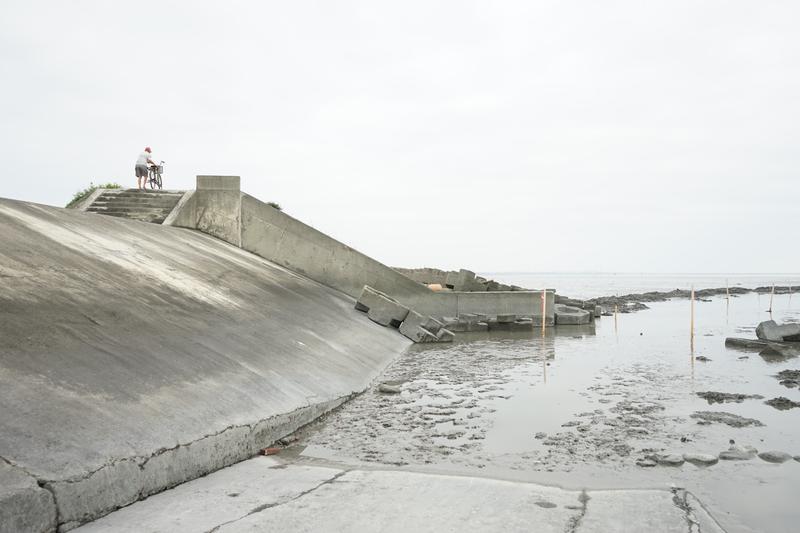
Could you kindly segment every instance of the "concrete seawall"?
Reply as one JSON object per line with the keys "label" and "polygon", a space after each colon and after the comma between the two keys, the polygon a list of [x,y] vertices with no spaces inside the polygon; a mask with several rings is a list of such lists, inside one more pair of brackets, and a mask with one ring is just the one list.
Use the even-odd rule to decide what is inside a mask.
{"label": "concrete seawall", "polygon": [[[499,314],[514,314],[542,319],[541,291],[491,292],[434,292],[402,274],[259,200],[240,191],[240,178],[236,176],[197,176],[197,191],[187,195],[165,224],[200,230],[309,277],[325,285],[357,298],[367,285],[387,294],[420,313],[440,317],[466,313]],[[552,326],[554,314],[554,292],[547,291],[545,321]]]}
{"label": "concrete seawall", "polygon": [[0,199],[0,494],[0,532],[66,530],[146,496],[243,459],[362,390],[410,343],[395,332],[378,326],[353,309],[353,300],[337,291],[200,232]]}

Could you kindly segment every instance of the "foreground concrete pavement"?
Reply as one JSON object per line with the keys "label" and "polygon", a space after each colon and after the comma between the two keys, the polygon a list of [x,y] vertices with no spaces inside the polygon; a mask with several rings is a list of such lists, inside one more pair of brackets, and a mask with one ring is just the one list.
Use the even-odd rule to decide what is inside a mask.
{"label": "foreground concrete pavement", "polygon": [[692,495],[680,490],[669,491],[653,490],[577,491],[520,482],[394,470],[347,469],[299,464],[284,464],[273,458],[259,457],[232,466],[131,505],[74,530],[81,533],[124,532],[187,532],[345,531],[384,532],[431,531],[535,531],[539,533],[562,532],[694,532],[711,533],[723,531]]}

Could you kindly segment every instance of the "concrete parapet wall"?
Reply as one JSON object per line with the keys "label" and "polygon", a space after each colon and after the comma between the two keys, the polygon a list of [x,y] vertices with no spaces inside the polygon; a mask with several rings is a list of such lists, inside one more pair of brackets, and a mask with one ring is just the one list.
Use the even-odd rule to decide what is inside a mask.
{"label": "concrete parapet wall", "polygon": [[[358,299],[365,285],[387,294],[414,310],[434,317],[451,316],[466,313],[481,313],[489,315],[508,314],[537,317],[541,315],[541,292],[514,291],[478,292],[433,292],[410,278],[251,196],[241,193],[230,186],[214,186],[212,176],[198,176],[198,189],[173,216],[170,224],[201,230]],[[553,324],[553,294],[548,291],[547,308],[547,324]]]}
{"label": "concrete parapet wall", "polygon": [[402,300],[404,296],[431,293],[429,290],[396,271],[259,200],[229,187],[214,187],[211,176],[198,176],[198,188],[191,200],[186,203],[171,221],[172,225],[201,230],[349,295],[356,299],[360,294],[365,284]]}
{"label": "concrete parapet wall", "polygon": [[[539,320],[542,315],[542,291],[511,291],[507,292],[436,292],[421,298],[411,298],[402,302],[419,313],[427,314],[438,318],[447,316],[452,317],[467,314],[483,314],[491,316],[506,315],[528,316]],[[553,325],[555,293],[551,291],[546,291],[546,300],[545,313],[547,325]]]}

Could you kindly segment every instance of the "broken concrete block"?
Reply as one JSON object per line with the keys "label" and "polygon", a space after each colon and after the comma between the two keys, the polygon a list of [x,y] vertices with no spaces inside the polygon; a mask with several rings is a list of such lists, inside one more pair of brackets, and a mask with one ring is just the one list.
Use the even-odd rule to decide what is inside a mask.
{"label": "broken concrete block", "polygon": [[502,315],[497,315],[497,317],[496,321],[499,323],[512,323],[516,321],[517,319],[517,315],[511,314],[506,314]]}
{"label": "broken concrete block", "polygon": [[476,278],[475,273],[464,269],[462,269],[457,272],[449,272],[446,279],[446,286],[456,291],[465,291],[472,292],[476,291],[481,292],[486,291],[487,286]]}
{"label": "broken concrete block", "polygon": [[414,327],[422,327],[434,335],[443,327],[443,323],[431,317],[426,315],[422,315],[412,310],[408,314],[403,323],[403,325],[410,329]]}
{"label": "broken concrete block", "polygon": [[595,319],[596,318],[601,318],[599,317],[603,316],[604,310],[602,306],[596,305],[595,305],[593,310]]}
{"label": "broken concrete block", "polygon": [[773,319],[759,324],[756,329],[756,334],[759,339],[771,341],[788,341],[786,342],[800,341],[800,323],[791,323],[779,325]]}
{"label": "broken concrete block", "polygon": [[437,342],[452,342],[455,336],[452,332],[447,329],[441,328],[437,334]]}
{"label": "broken concrete block", "polygon": [[368,317],[375,322],[385,326],[399,327],[408,314],[408,308],[399,303],[390,297],[370,287],[365,286],[357,303],[357,308],[367,308]]}
{"label": "broken concrete block", "polygon": [[561,304],[555,304],[555,321],[556,325],[578,325],[589,324],[593,317],[588,311],[582,309]]}
{"label": "broken concrete block", "polygon": [[479,322],[487,322],[488,316],[484,314],[478,313],[463,313],[465,314],[460,314],[458,318],[460,322],[465,322],[469,324],[473,324]]}
{"label": "broken concrete block", "polygon": [[437,342],[437,337],[433,334],[424,328],[419,326],[413,326],[405,327],[405,321],[399,328],[400,333],[409,339],[416,343]]}

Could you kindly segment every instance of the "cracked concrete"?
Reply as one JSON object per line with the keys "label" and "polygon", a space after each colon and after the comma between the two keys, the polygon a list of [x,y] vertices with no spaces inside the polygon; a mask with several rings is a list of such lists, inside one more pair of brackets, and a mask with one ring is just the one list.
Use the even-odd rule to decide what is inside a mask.
{"label": "cracked concrete", "polygon": [[524,482],[467,476],[445,475],[400,469],[334,467],[287,458],[259,457],[222,470],[134,504],[79,528],[75,533],[130,533],[146,531],[229,533],[272,531],[377,531],[392,532],[423,531],[530,531],[534,525],[538,533],[633,531],[685,532],[690,522],[695,532],[718,533],[722,530],[689,493],[681,492],[681,506],[674,501],[676,494],[668,490],[567,490]]}
{"label": "cracked concrete", "polygon": [[[394,332],[376,325],[353,309],[353,299],[200,232],[0,199],[0,271],[15,274],[0,285],[0,455],[29,474],[28,482],[18,489],[32,503],[50,501],[57,509],[57,527],[64,531],[147,496],[242,460],[362,390],[410,343]],[[0,529],[21,520],[22,507],[1,507]],[[0,507],[19,496],[3,491]],[[32,520],[27,527],[14,527],[14,531],[38,531]]]}

